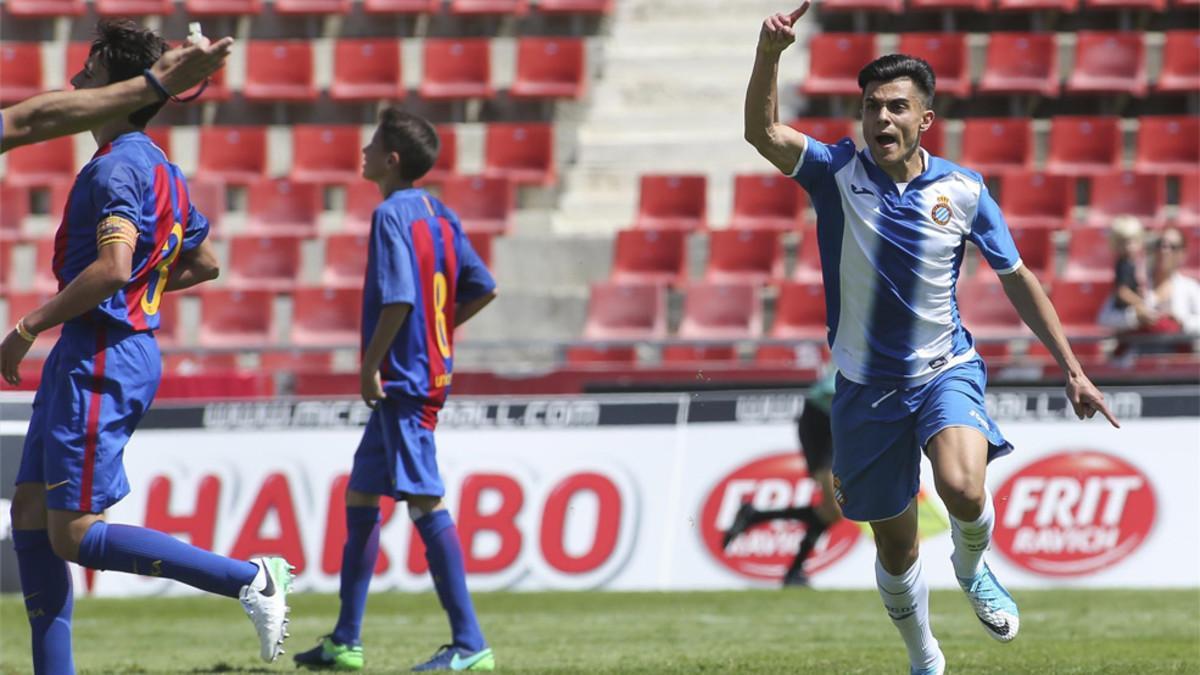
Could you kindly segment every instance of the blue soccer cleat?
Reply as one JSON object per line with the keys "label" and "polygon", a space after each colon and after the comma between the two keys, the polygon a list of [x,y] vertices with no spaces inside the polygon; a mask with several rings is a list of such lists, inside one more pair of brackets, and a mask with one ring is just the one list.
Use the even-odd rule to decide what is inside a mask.
{"label": "blue soccer cleat", "polygon": [[495,662],[492,650],[487,648],[474,652],[452,645],[444,645],[426,662],[413,667],[412,671],[416,672],[433,671],[493,671],[495,667]]}
{"label": "blue soccer cleat", "polygon": [[940,650],[937,653],[937,660],[935,664],[924,668],[910,667],[910,675],[944,675],[946,662],[944,656]]}
{"label": "blue soccer cleat", "polygon": [[998,641],[1006,643],[1012,641],[1017,635],[1019,627],[1019,611],[1014,599],[1009,593],[997,580],[985,562],[974,579],[966,580],[960,578],[958,580],[977,616],[989,634]]}

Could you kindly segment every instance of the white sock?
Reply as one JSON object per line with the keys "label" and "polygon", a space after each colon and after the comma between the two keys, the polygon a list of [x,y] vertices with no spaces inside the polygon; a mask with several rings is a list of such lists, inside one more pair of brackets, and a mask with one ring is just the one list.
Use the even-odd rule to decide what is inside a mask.
{"label": "white sock", "polygon": [[973,579],[981,568],[984,552],[989,548],[994,522],[994,510],[991,493],[985,491],[984,509],[979,518],[973,521],[962,521],[951,516],[951,533],[954,549],[951,558],[956,576],[960,579]]}
{"label": "white sock", "polygon": [[939,646],[931,631],[928,604],[929,590],[923,574],[920,558],[915,562],[909,570],[897,576],[889,575],[877,558],[875,567],[877,583],[884,606],[904,641],[912,668],[922,669],[934,666],[940,659]]}

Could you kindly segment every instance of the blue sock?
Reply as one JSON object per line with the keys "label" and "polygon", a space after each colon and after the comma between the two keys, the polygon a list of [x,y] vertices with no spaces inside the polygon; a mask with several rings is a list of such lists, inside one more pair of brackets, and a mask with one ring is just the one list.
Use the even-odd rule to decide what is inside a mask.
{"label": "blue sock", "polygon": [[362,620],[365,610],[369,587],[379,550],[380,524],[380,509],[376,507],[346,507],[347,539],[344,545],[340,581],[340,613],[331,639],[346,646],[360,643]]}
{"label": "blue sock", "polygon": [[237,598],[242,587],[251,583],[257,574],[258,566],[250,562],[231,559],[182,542],[165,533],[147,528],[124,525],[111,525],[98,520],[88,530],[79,546],[79,563],[87,567],[102,570],[111,570],[149,576],[163,576],[208,592]]}
{"label": "blue sock", "polygon": [[66,562],[55,554],[45,530],[13,530],[12,535],[17,558],[21,585],[31,629],[33,665],[36,675],[74,674],[72,649],[72,624],[73,597],[71,577]]}
{"label": "blue sock", "polygon": [[426,548],[426,556],[436,591],[450,622],[454,645],[473,652],[484,648],[485,643],[475,615],[471,598],[467,589],[464,561],[460,543],[454,523],[448,511],[443,509],[431,512],[414,521]]}

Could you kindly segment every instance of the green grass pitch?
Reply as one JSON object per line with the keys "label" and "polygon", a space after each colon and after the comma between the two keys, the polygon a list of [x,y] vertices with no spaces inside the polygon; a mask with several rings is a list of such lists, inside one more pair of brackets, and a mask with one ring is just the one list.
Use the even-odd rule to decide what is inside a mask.
{"label": "green grass pitch", "polygon": [[[874,591],[768,591],[685,593],[482,593],[475,598],[484,629],[496,651],[498,670],[509,672],[648,673],[908,673],[903,648]],[[932,598],[934,628],[949,661],[948,673],[1137,673],[1200,673],[1200,589],[1173,591],[1027,591],[1016,593],[1022,612],[1021,634],[1012,645],[1000,645],[986,636],[958,591],[937,591]],[[297,594],[293,600],[291,636],[283,662],[268,666],[257,660],[257,639],[236,601],[209,597],[158,599],[84,599],[77,602],[75,616],[76,663],[80,673],[221,672],[292,672],[291,653],[307,648],[332,627],[338,607],[335,595]],[[449,633],[433,594],[377,593],[369,601],[364,634],[368,672],[398,673],[429,656]],[[0,673],[30,673],[27,650],[28,633],[19,596],[0,598]]]}

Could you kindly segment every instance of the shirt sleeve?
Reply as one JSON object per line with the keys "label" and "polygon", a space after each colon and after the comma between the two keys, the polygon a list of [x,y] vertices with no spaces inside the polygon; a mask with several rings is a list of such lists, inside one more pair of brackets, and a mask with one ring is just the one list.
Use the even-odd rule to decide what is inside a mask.
{"label": "shirt sleeve", "polygon": [[826,144],[806,135],[806,147],[791,175],[810,194],[821,180],[830,177],[853,157],[856,148],[850,138],[845,138],[833,145]]}
{"label": "shirt sleeve", "polygon": [[370,277],[380,290],[380,303],[384,305],[402,303],[414,305],[416,300],[415,283],[411,242],[402,225],[393,214],[377,209],[373,214],[369,247]]}
{"label": "shirt sleeve", "polygon": [[459,230],[457,237],[456,249],[458,254],[459,267],[455,292],[457,303],[470,302],[491,292],[497,287],[494,279],[471,245],[468,237]]}
{"label": "shirt sleeve", "polygon": [[978,247],[991,268],[999,275],[1011,274],[1021,267],[1022,263],[1020,256],[1007,224],[998,206],[984,185],[980,193],[976,216],[972,223],[968,238]]}
{"label": "shirt sleeve", "polygon": [[128,163],[110,162],[99,167],[91,186],[92,202],[97,221],[93,226],[113,217],[127,221],[136,227],[140,222],[142,189],[135,171]]}

